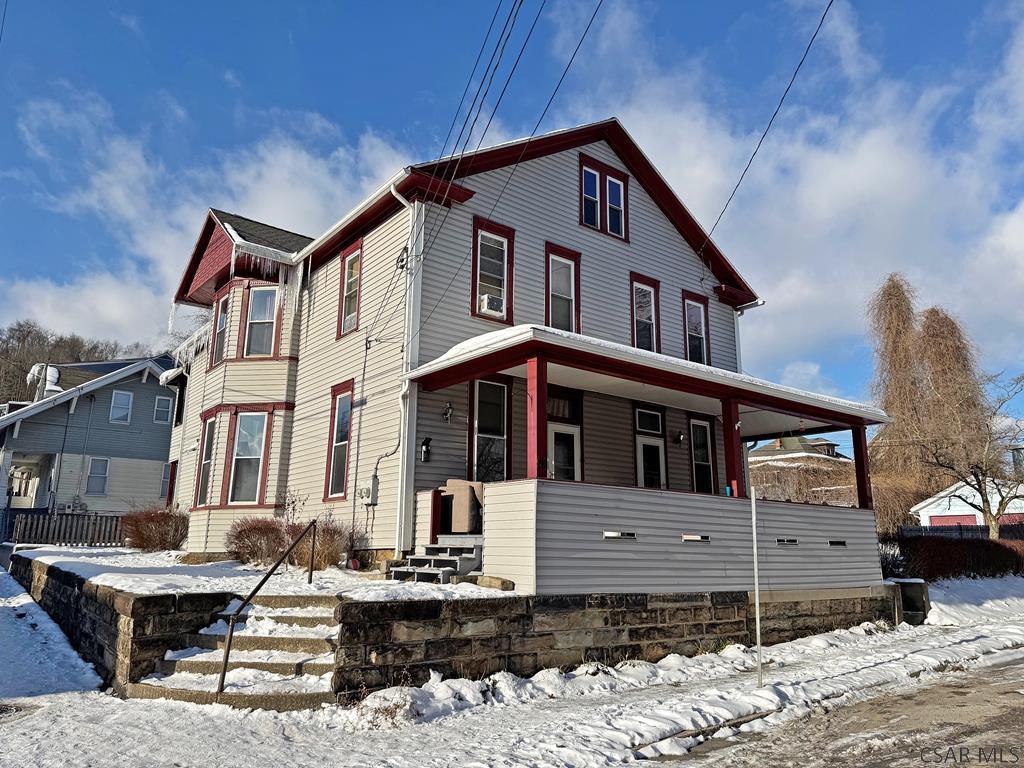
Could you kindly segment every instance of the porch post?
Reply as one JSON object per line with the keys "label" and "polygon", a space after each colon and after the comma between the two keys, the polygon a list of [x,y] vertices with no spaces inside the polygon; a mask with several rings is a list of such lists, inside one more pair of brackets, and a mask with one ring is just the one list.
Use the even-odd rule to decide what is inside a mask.
{"label": "porch post", "polygon": [[865,509],[873,509],[873,502],[871,486],[866,434],[866,427],[862,426],[852,427],[852,432],[857,491],[858,507]]}
{"label": "porch post", "polygon": [[739,404],[735,399],[730,398],[721,400],[722,406],[726,482],[732,496],[746,497],[745,479],[743,470],[742,447],[739,425]]}
{"label": "porch post", "polygon": [[527,360],[527,479],[547,478],[547,450],[547,360],[541,357],[532,357]]}

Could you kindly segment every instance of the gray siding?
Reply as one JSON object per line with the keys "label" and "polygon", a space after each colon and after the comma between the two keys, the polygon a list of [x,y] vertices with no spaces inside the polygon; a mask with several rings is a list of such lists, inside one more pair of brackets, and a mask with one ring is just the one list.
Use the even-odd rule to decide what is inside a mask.
{"label": "gray siding", "polygon": [[[666,592],[717,590],[748,590],[753,588],[749,501],[679,493],[546,481],[520,481],[485,487],[484,531],[491,527],[509,538],[496,561],[487,549],[486,572],[513,579],[525,592],[534,572],[537,593],[577,593],[611,591]],[[761,587],[766,590],[868,586],[882,581],[872,512],[864,510],[762,501],[758,506]],[[634,531],[637,540],[603,539],[603,531]],[[708,543],[681,542],[683,533],[711,536]],[[798,538],[798,546],[777,546],[778,537]],[[847,547],[828,547],[829,539],[844,540]]]}
{"label": "gray siding", "polygon": [[[625,344],[631,344],[629,275],[632,270],[660,280],[662,353],[683,357],[682,289],[710,297],[709,314],[713,365],[736,371],[736,346],[733,308],[718,302],[712,291],[718,282],[704,269],[692,250],[634,178],[629,185],[629,244],[579,225],[578,189],[579,155],[581,151],[624,171],[624,166],[607,144],[601,142],[520,164],[493,214],[491,209],[510,171],[506,168],[469,177],[460,182],[477,193],[470,201],[446,211],[429,205],[426,229],[428,236],[424,262],[422,316],[427,317],[420,335],[420,364],[436,358],[459,341],[503,327],[497,323],[470,315],[470,288],[472,225],[474,213],[515,229],[514,323],[545,323],[545,240],[581,252],[581,295],[582,331],[588,335]],[[448,218],[433,242],[429,237],[445,214]],[[449,290],[444,292],[454,274],[456,279]]]}

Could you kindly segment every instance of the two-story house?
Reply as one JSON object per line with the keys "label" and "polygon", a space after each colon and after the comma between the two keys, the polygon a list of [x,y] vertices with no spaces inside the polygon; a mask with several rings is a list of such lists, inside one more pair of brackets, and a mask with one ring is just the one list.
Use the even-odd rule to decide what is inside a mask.
{"label": "two-story house", "polygon": [[[851,429],[857,467],[858,509],[765,503],[760,522],[767,560],[762,572],[778,587],[860,586],[880,581],[867,466],[865,428],[886,418],[877,408],[782,386],[741,373],[738,318],[760,301],[618,121],[613,119],[402,169],[315,240],[211,209],[176,293],[177,302],[211,309],[211,323],[177,352],[179,367],[164,379],[178,389],[181,420],[171,439],[179,505],[192,511],[188,547],[195,559],[222,554],[226,530],[237,517],[279,512],[287,494],[302,500],[302,517],[328,512],[363,529],[368,549],[405,555],[457,532],[482,550],[482,571],[511,579],[524,591],[553,592],[742,589],[750,582],[751,539],[744,442]],[[453,480],[476,481],[482,508],[482,530],[454,530],[436,490]]]}

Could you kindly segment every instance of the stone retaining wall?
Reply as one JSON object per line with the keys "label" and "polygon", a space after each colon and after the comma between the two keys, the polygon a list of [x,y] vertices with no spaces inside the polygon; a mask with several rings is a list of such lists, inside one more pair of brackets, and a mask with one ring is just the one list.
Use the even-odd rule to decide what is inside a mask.
{"label": "stone retaining wall", "polygon": [[82,657],[93,664],[106,683],[122,694],[126,683],[137,681],[154,670],[157,662],[167,650],[186,646],[186,636],[210,624],[214,614],[223,610],[235,595],[226,593],[138,595],[91,583],[84,576],[15,554],[12,559],[11,574],[59,626]]}
{"label": "stone retaining wall", "polygon": [[[752,644],[754,613],[747,591],[667,594],[604,594],[490,598],[484,599],[358,602],[345,599],[335,610],[339,633],[334,689],[350,697],[391,685],[419,685],[427,680],[432,670],[454,677],[481,678],[503,669],[525,677],[547,667],[573,666],[590,660],[611,664],[634,657],[654,662],[672,653],[691,655],[735,642]],[[840,597],[829,597],[827,593],[803,593],[816,599],[785,599],[802,593],[774,593],[762,604],[762,639],[767,644],[878,619],[894,620],[895,602],[886,589],[836,590]]]}

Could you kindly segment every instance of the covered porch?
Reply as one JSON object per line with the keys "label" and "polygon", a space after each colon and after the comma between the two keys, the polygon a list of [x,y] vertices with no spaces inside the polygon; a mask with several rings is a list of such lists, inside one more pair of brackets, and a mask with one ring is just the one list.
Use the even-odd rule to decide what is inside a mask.
{"label": "covered porch", "polygon": [[466,392],[466,479],[488,483],[520,479],[555,480],[745,498],[748,492],[745,444],[794,434],[807,435],[848,430],[853,440],[858,508],[872,509],[866,428],[886,420],[884,412],[870,406],[790,388],[738,373],[541,326],[515,326],[470,339],[408,374],[425,398],[436,392]]}

